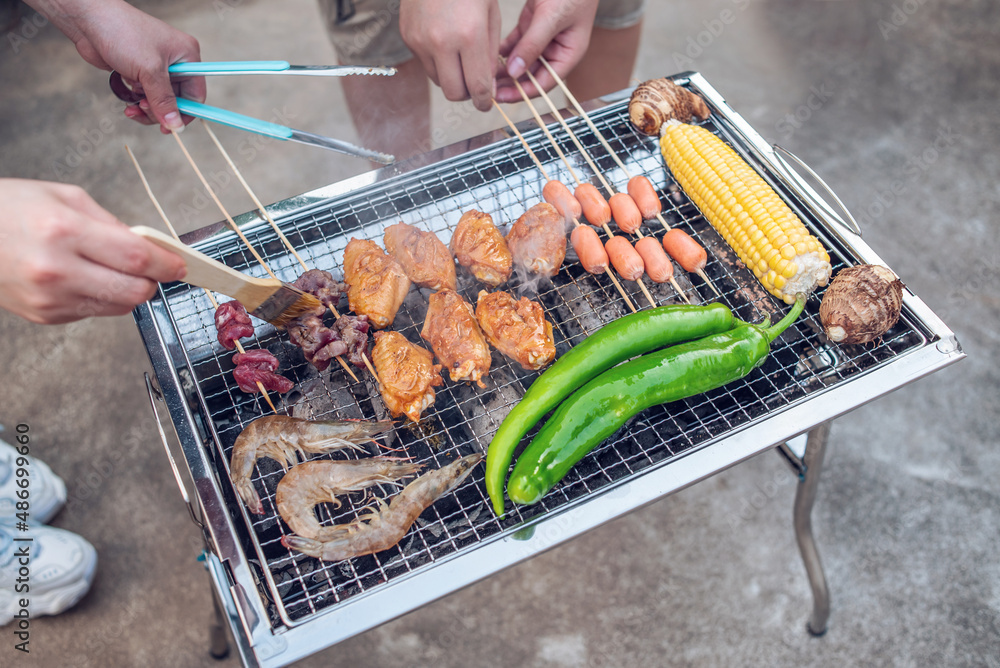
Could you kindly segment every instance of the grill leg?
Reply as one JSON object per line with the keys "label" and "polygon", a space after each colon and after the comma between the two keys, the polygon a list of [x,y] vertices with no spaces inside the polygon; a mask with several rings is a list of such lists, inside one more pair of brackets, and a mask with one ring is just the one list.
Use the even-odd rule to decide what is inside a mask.
{"label": "grill leg", "polygon": [[214,586],[210,586],[212,597],[214,612],[214,618],[209,628],[210,653],[212,657],[218,660],[222,660],[228,656],[230,648],[221,606],[215,591]]}
{"label": "grill leg", "polygon": [[794,525],[797,541],[804,563],[814,598],[814,608],[806,629],[814,636],[821,636],[826,633],[830,607],[829,592],[825,576],[812,532],[811,514],[821,473],[826,446],[830,430],[830,421],[812,429],[808,434],[806,447],[802,462],[804,471],[800,478],[794,502]]}

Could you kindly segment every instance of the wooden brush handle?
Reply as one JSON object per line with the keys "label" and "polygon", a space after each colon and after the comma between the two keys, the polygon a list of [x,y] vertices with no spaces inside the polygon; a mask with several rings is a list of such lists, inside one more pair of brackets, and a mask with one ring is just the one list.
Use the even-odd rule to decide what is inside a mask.
{"label": "wooden brush handle", "polygon": [[241,273],[193,249],[170,236],[154,229],[143,226],[132,226],[132,232],[163,248],[179,255],[186,261],[187,273],[183,282],[227,295],[240,301],[248,309],[252,311],[283,285],[279,280],[254,278]]}

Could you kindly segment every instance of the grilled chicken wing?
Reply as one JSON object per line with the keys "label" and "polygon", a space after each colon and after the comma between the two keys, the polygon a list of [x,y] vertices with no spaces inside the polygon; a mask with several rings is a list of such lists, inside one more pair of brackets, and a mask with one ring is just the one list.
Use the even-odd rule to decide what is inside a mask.
{"label": "grilled chicken wing", "polygon": [[510,250],[503,236],[494,224],[490,215],[476,210],[470,210],[462,215],[451,239],[450,248],[461,266],[468,268],[477,280],[493,288],[507,281],[512,270],[512,258]]}
{"label": "grilled chicken wing", "polygon": [[410,287],[410,282],[399,263],[372,241],[352,238],[345,249],[344,258],[344,275],[348,288],[349,309],[360,315],[368,315],[369,322],[375,329],[382,329],[391,324]]}
{"label": "grilled chicken wing", "polygon": [[429,306],[421,334],[422,338],[429,342],[435,354],[449,372],[452,381],[472,381],[485,388],[481,378],[488,374],[491,363],[491,356],[487,342],[475,318],[472,306],[463,297],[453,290],[443,290],[430,295]]}
{"label": "grilled chicken wing", "polygon": [[448,249],[435,234],[423,231],[413,226],[401,222],[386,228],[384,236],[385,249],[401,264],[408,278],[419,286],[434,290],[449,289],[456,290],[456,277],[454,261]]}
{"label": "grilled chicken wing", "polygon": [[514,360],[527,370],[539,370],[553,361],[555,354],[552,325],[544,317],[544,313],[540,304],[523,297],[516,302],[508,292],[499,291],[493,293],[479,292],[476,310],[476,316],[489,343],[510,359]]}
{"label": "grilled chicken wing", "polygon": [[410,342],[402,335],[394,331],[381,331],[374,334],[375,344],[372,351],[372,359],[378,375],[381,395],[393,418],[403,414],[415,422],[419,421],[422,411],[435,402],[434,386],[444,385],[444,381],[440,374],[441,366],[433,364],[433,356],[431,352]]}
{"label": "grilled chicken wing", "polygon": [[528,209],[513,225],[506,238],[515,263],[532,273],[551,277],[557,273],[565,257],[566,249],[566,237],[564,229],[564,219],[553,205],[542,202]]}

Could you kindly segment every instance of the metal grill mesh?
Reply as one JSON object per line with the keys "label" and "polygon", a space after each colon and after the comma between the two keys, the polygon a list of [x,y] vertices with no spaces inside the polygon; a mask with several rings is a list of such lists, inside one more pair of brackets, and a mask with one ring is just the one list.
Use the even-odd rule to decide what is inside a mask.
{"label": "metal grill mesh", "polygon": [[[323,610],[493,538],[539,516],[585,500],[602,489],[688,453],[825,388],[843,382],[922,344],[922,336],[904,319],[875,346],[829,347],[820,340],[817,311],[821,294],[812,296],[803,317],[773,344],[767,363],[742,380],[690,399],[646,410],[579,463],[556,489],[535,506],[514,508],[501,522],[489,508],[480,466],[463,486],[425,511],[399,545],[378,554],[330,564],[285,549],[279,541],[289,530],[278,517],[273,494],[284,471],[270,459],[259,460],[252,480],[264,504],[264,516],[249,516],[226,482],[234,439],[251,420],[271,412],[259,396],[240,393],[233,380],[231,356],[216,341],[212,306],[202,291],[175,284],[165,290],[167,304],[191,363],[191,375],[219,448],[214,454],[237,527],[241,528],[275,626],[299,624]],[[544,179],[515,138],[454,159],[370,186],[279,220],[284,232],[308,265],[342,275],[343,249],[352,236],[380,241],[385,227],[401,220],[436,234],[447,244],[462,213],[471,208],[486,211],[503,230],[539,198]],[[401,424],[381,443],[395,454],[438,468],[467,453],[484,452],[497,427],[537,374],[524,371],[495,351],[486,390],[447,381],[420,425]],[[593,119],[633,175],[646,174],[660,191],[666,221],[691,233],[708,251],[707,273],[737,316],[753,322],[785,311],[785,307],[767,294],[670,178],[653,140],[632,131],[624,102],[594,113]],[[355,384],[336,363],[321,375],[270,325],[258,324],[254,337],[243,341],[247,349],[268,348],[281,360],[281,372],[296,382],[298,388],[283,399],[280,407],[298,416],[329,419],[380,419],[388,417],[374,381],[366,371]],[[627,306],[606,277],[587,274],[571,254],[554,280],[530,287],[515,276],[505,288],[538,299],[552,323],[559,356],[607,323],[627,313]],[[266,225],[254,224],[244,231],[280,279],[293,281],[301,267]],[[248,274],[266,274],[233,234],[224,234],[198,246],[204,252]],[[411,289],[392,327],[413,342],[425,345],[419,335],[427,305],[427,291]],[[616,188],[624,190],[627,177],[578,118],[570,123],[596,163]],[[525,134],[550,176],[574,185],[574,180],[539,130]],[[373,499],[358,492],[337,509],[326,503],[317,509],[323,524],[349,522]],[[693,302],[708,302],[714,296],[702,281],[677,272],[678,281]],[[551,127],[582,180],[594,177],[566,134]],[[658,305],[680,301],[671,287],[646,283]],[[480,286],[460,269],[459,291],[474,304]],[[836,269],[843,265],[834,246],[806,215],[802,217],[831,250]],[[650,306],[634,283],[623,282],[634,304],[643,309]],[[663,229],[647,222],[644,232],[662,237]],[[388,498],[395,489],[384,485],[373,493]]]}

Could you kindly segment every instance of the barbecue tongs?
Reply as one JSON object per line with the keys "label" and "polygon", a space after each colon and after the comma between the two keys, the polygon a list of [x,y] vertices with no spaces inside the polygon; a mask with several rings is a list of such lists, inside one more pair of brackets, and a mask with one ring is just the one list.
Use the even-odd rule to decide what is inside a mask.
{"label": "barbecue tongs", "polygon": [[[356,146],[347,142],[279,125],[183,98],[177,98],[178,109],[181,113],[281,140],[289,140],[321,147],[387,164],[394,163],[394,156]],[[202,76],[279,74],[317,76],[380,75],[391,76],[397,72],[393,67],[341,66],[296,66],[284,61],[235,61],[231,62],[194,62],[173,64],[168,69],[171,75]],[[126,85],[118,72],[112,72],[110,79],[111,89],[118,98],[129,104],[136,104],[145,97],[133,91]]]}

